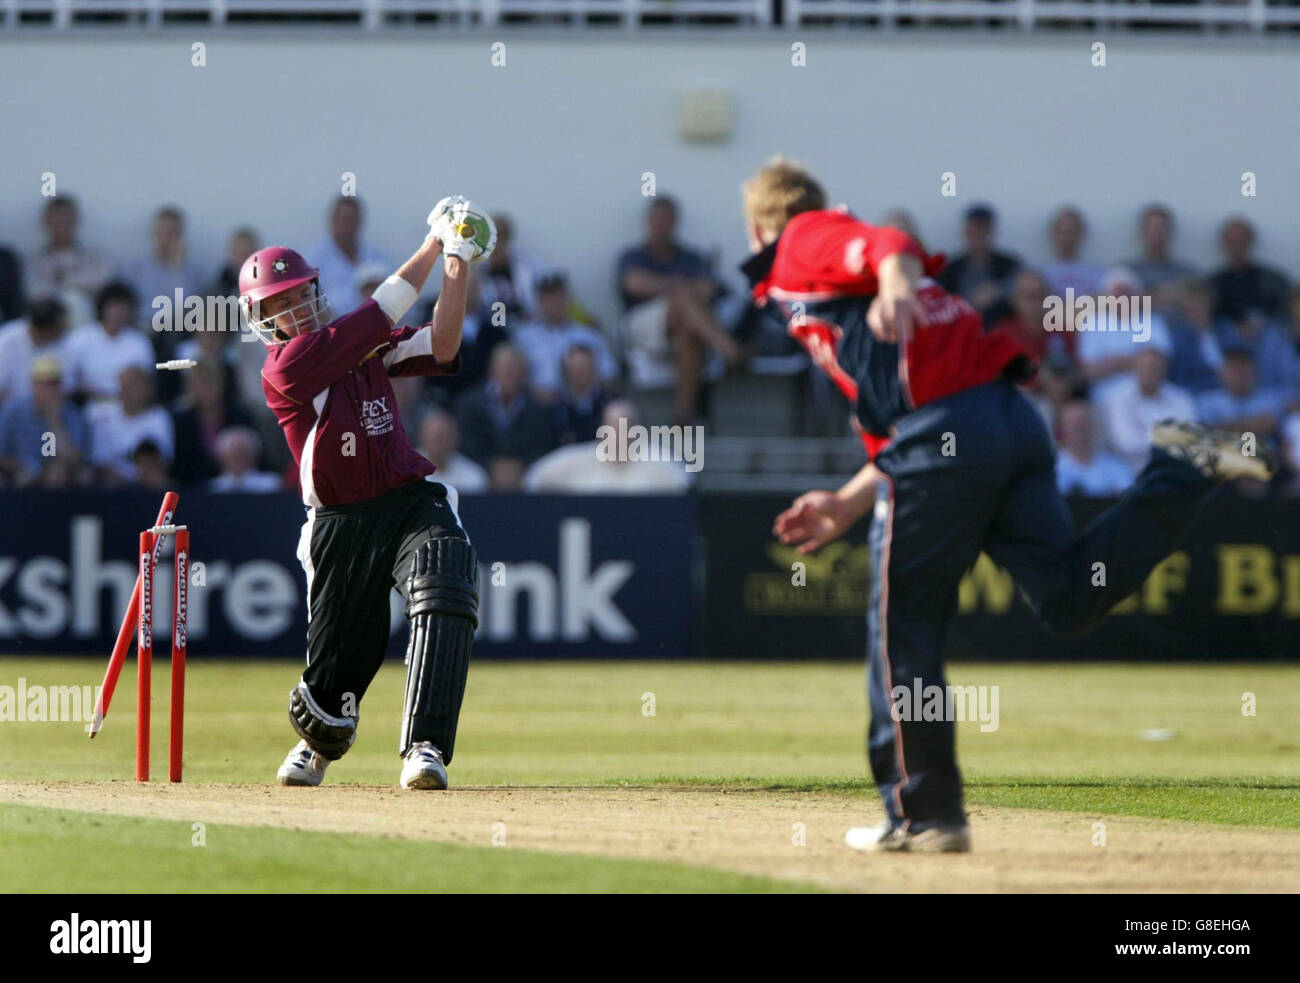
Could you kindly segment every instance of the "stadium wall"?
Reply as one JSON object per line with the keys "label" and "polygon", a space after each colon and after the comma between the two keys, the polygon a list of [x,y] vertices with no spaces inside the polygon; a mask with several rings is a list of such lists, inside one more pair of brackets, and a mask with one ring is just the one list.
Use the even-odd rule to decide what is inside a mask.
{"label": "stadium wall", "polygon": [[[1068,200],[1085,209],[1093,225],[1087,256],[1103,263],[1132,253],[1135,210],[1150,199],[1167,200],[1180,215],[1178,252],[1201,267],[1216,264],[1214,229],[1227,214],[1243,213],[1259,226],[1261,256],[1300,276],[1300,199],[1286,182],[1300,151],[1300,61],[1289,41],[1213,38],[1176,40],[1106,35],[1106,67],[1093,67],[1093,33],[1033,37],[802,33],[605,34],[429,31],[368,37],[353,31],[303,32],[175,30],[149,35],[11,35],[0,39],[0,133],[4,134],[4,179],[0,189],[0,238],[26,251],[37,247],[43,173],[84,201],[84,238],[127,259],[146,249],[150,210],[171,201],[188,210],[194,257],[215,271],[226,237],[237,224],[253,223],[267,240],[304,245],[322,235],[326,205],[350,171],[370,209],[368,236],[396,260],[419,242],[426,210],[444,193],[463,192],[515,216],[523,248],[570,269],[580,295],[604,318],[616,313],[611,272],[616,251],[639,233],[644,172],[684,203],[686,240],[718,250],[729,271],[744,253],[737,185],[757,163],[776,151],[802,159],[823,176],[833,197],[872,219],[894,204],[911,209],[932,249],[952,249],[962,209],[974,199],[990,200],[1002,211],[1002,244],[1031,257],[1045,254],[1048,210]],[[696,89],[729,92],[734,126],[725,142],[687,143],[677,136],[677,99]],[[957,175],[957,197],[939,194],[944,171]],[[1241,196],[1245,171],[1257,175],[1258,197]],[[793,67],[791,44],[806,43],[806,67]],[[192,66],[194,43],[204,43],[205,67]],[[504,43],[504,67],[491,63],[497,42]]]}

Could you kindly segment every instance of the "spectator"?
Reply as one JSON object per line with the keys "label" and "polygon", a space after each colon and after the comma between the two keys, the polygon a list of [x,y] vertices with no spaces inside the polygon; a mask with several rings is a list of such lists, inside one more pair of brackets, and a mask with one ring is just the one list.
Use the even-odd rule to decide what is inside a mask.
{"label": "spectator", "polygon": [[66,359],[67,311],[63,303],[55,299],[40,299],[32,302],[25,320],[10,323],[0,330],[0,405],[15,399],[26,399],[32,394],[31,373],[36,359],[51,355],[62,365]]}
{"label": "spectator", "polygon": [[554,445],[544,410],[530,398],[527,388],[527,363],[519,349],[509,344],[500,344],[491,354],[487,382],[463,395],[457,404],[464,453],[487,469],[494,489],[506,491],[518,489],[525,468]]}
{"label": "spectator", "polygon": [[1280,391],[1264,389],[1259,386],[1256,359],[1249,348],[1240,345],[1225,348],[1221,373],[1222,387],[1202,394],[1198,404],[1201,423],[1251,433],[1262,439],[1276,437],[1285,409],[1285,398]]}
{"label": "spectator", "polygon": [[355,275],[355,285],[359,298],[359,302],[370,299],[374,292],[384,281],[391,274],[391,270],[383,264],[373,261],[368,261],[359,266]]}
{"label": "spectator", "polygon": [[1300,496],[1300,413],[1292,413],[1284,419],[1282,430],[1282,446],[1286,477],[1284,480],[1283,493],[1292,496]]}
{"label": "spectator", "polygon": [[963,225],[963,242],[967,250],[953,259],[939,274],[937,279],[949,292],[963,296],[984,315],[986,323],[992,323],[1007,314],[1010,283],[1020,265],[1019,260],[1013,255],[996,251],[993,244],[996,221],[994,210],[986,204],[975,204],[967,210]]}
{"label": "spectator", "polygon": [[391,271],[396,269],[382,252],[362,240],[361,233],[364,217],[360,200],[354,196],[340,195],[332,204],[329,216],[329,233],[312,247],[307,255],[320,272],[319,285],[335,316],[346,314],[360,305],[362,299],[356,284],[357,271],[366,263],[380,263]]}
{"label": "spectator", "polygon": [[1220,348],[1245,348],[1253,354],[1261,388],[1293,394],[1300,379],[1300,371],[1295,350],[1282,325],[1268,321],[1257,313],[1246,315],[1235,321],[1220,322],[1218,336]]}
{"label": "spectator", "polygon": [[[186,339],[176,347],[176,358],[211,362],[222,367],[224,376],[224,390],[228,404],[248,409],[249,398],[239,372],[238,348],[230,343],[232,333],[221,329],[220,325],[209,324],[205,318],[201,330],[188,332]],[[255,391],[258,402],[262,400],[259,363],[258,385]],[[171,396],[175,397],[177,391],[173,390]],[[183,372],[171,375],[184,376]],[[260,354],[264,357],[264,350]]]}
{"label": "spectator", "polygon": [[153,374],[137,366],[128,366],[119,373],[120,399],[93,404],[88,411],[91,434],[92,462],[103,480],[110,482],[117,480],[133,481],[137,479],[135,452],[146,441],[151,442],[163,465],[172,458],[174,443],[172,418],[156,403]]}
{"label": "spectator", "polygon": [[[1044,302],[1050,288],[1047,280],[1034,270],[1022,269],[1014,276],[1010,292],[1008,314],[991,325],[991,330],[1006,330],[1024,346],[1040,366],[1050,354],[1059,354],[1072,361],[1076,335],[1069,331],[1047,331],[1044,324],[1045,312]],[[1036,378],[1027,387],[1035,391],[1041,387]]]}
{"label": "spectator", "polygon": [[1102,399],[1116,381],[1126,376],[1133,367],[1135,355],[1146,338],[1162,337],[1172,351],[1167,326],[1162,317],[1152,311],[1148,320],[1148,305],[1143,302],[1143,284],[1133,271],[1123,267],[1115,267],[1104,273],[1096,307],[1096,316],[1090,329],[1079,333],[1077,347],[1078,360],[1097,400]]}
{"label": "spectator", "polygon": [[525,324],[515,332],[514,342],[523,352],[529,364],[531,388],[534,398],[546,403],[555,402],[563,386],[562,371],[565,355],[574,345],[583,345],[595,355],[601,384],[612,387],[618,380],[618,370],[605,338],[597,329],[578,323],[571,319],[569,293],[565,273],[551,270],[536,280],[537,318]]}
{"label": "spectator", "polygon": [[508,215],[499,214],[493,217],[498,234],[496,247],[477,276],[478,304],[490,314],[498,310],[504,313],[508,325],[512,327],[532,318],[536,313],[536,283],[538,275],[538,266],[536,260],[515,248],[513,222]]}
{"label": "spectator", "polygon": [[1087,398],[1087,386],[1076,364],[1062,350],[1049,353],[1041,365],[1036,378],[1041,381],[1038,390],[1029,390],[1025,393],[1039,412],[1055,441],[1059,441],[1059,427],[1063,405],[1075,398]]}
{"label": "spectator", "polygon": [[1065,206],[1058,210],[1050,223],[1049,232],[1055,260],[1045,266],[1043,272],[1049,292],[1064,299],[1067,290],[1073,289],[1075,296],[1094,295],[1099,287],[1103,270],[1099,265],[1085,261],[1079,256],[1088,230],[1081,212],[1073,206]]}
{"label": "spectator", "polygon": [[[623,456],[599,453],[600,440],[566,446],[554,451],[535,463],[524,478],[524,489],[529,492],[557,494],[680,494],[689,490],[690,476],[681,463],[661,460],[627,460]],[[616,400],[605,407],[604,422],[605,434],[619,433],[621,419],[625,430],[641,424],[635,405],[625,400]]]}
{"label": "spectator", "polygon": [[892,227],[904,232],[915,241],[921,243],[921,238],[918,227],[911,213],[902,208],[892,208],[881,217],[880,225],[884,227]]}
{"label": "spectator", "polygon": [[254,229],[246,226],[235,230],[228,241],[226,259],[209,289],[209,293],[216,296],[239,296],[238,279],[240,270],[249,256],[259,248],[260,237]]}
{"label": "spectator", "polygon": [[240,492],[265,493],[279,491],[283,486],[278,474],[257,470],[256,466],[260,453],[260,439],[256,431],[247,427],[233,426],[220,431],[216,441],[216,455],[221,471],[208,485],[210,491],[219,493]]}
{"label": "spectator", "polygon": [[0,411],[0,473],[19,486],[42,482],[47,462],[56,459],[73,474],[79,471],[88,451],[88,431],[81,409],[65,400],[59,361],[51,356],[41,356],[31,366],[31,394],[26,398],[10,401]]}
{"label": "spectator", "polygon": [[[439,377],[434,388],[425,391],[444,407],[452,405],[459,396],[477,387],[486,380],[491,354],[499,345],[511,341],[506,328],[508,322],[504,312],[493,313],[479,304],[480,289],[478,285],[480,264],[471,265],[469,273],[468,305],[462,328],[462,343],[460,352],[461,368],[456,375]],[[426,323],[431,320],[434,303],[430,302],[421,318],[412,316],[417,323]]]}
{"label": "spectator", "polygon": [[1132,481],[1133,474],[1119,458],[1097,447],[1096,420],[1094,408],[1084,394],[1078,394],[1061,407],[1059,419],[1059,450],[1056,470],[1058,487],[1062,495],[1081,494],[1087,496],[1102,496],[1118,494],[1126,489]]}
{"label": "spectator", "polygon": [[1167,366],[1172,347],[1166,334],[1153,335],[1149,342],[1139,346],[1132,360],[1132,370],[1116,380],[1098,400],[1109,446],[1135,472],[1145,465],[1150,452],[1150,433],[1154,424],[1166,419],[1196,421],[1196,406],[1189,393],[1167,382]]}
{"label": "spectator", "polygon": [[561,444],[573,444],[595,439],[607,406],[613,395],[601,382],[594,352],[585,345],[575,345],[564,354],[563,382],[559,398],[551,409],[551,430]]}
{"label": "spectator", "polygon": [[1209,279],[1215,295],[1215,318],[1238,321],[1251,316],[1279,320],[1287,316],[1288,282],[1280,272],[1254,262],[1252,256],[1255,240],[1254,228],[1244,218],[1236,217],[1227,220],[1221,228],[1220,241],[1227,264]]}
{"label": "spectator", "polygon": [[195,484],[215,478],[220,472],[218,453],[218,437],[227,427],[251,427],[252,420],[242,408],[228,399],[225,367],[216,361],[203,360],[186,373],[186,396],[171,417],[173,430],[176,439],[173,472],[175,479],[182,484]]}
{"label": "spectator", "polygon": [[618,262],[618,286],[625,312],[626,335],[629,348],[649,359],[674,359],[676,370],[673,415],[675,423],[688,423],[695,418],[708,352],[717,352],[729,365],[736,366],[744,360],[741,346],[721,328],[712,309],[719,293],[704,256],[676,241],[677,209],[675,202],[666,196],[653,197],[646,212],[647,236],[642,244],[625,249]]}
{"label": "spectator", "polygon": [[482,467],[460,453],[460,430],[454,416],[445,410],[436,408],[428,412],[419,423],[417,449],[436,466],[435,479],[446,483],[462,493],[476,493],[486,491],[489,485],[489,476]]}
{"label": "spectator", "polygon": [[121,370],[129,365],[134,365],[153,373],[156,359],[154,350],[148,339],[135,326],[137,297],[131,287],[122,281],[111,281],[99,293],[96,299],[97,321],[82,325],[71,332],[67,344],[67,359],[72,390],[88,398],[116,398]]}
{"label": "spectator", "polygon": [[22,316],[25,311],[25,303],[23,287],[23,271],[21,262],[16,253],[9,249],[0,246],[0,325]]}
{"label": "spectator", "polygon": [[157,442],[151,438],[145,438],[134,449],[131,454],[132,476],[132,483],[145,488],[157,490],[164,490],[170,485],[171,481],[163,454]]}
{"label": "spectator", "polygon": [[1153,299],[1157,308],[1163,309],[1171,298],[1166,289],[1196,276],[1196,271],[1188,264],[1172,257],[1170,251],[1174,229],[1174,218],[1171,210],[1162,204],[1154,203],[1143,208],[1138,219],[1138,232],[1142,253],[1136,258],[1123,265],[1133,270],[1139,281],[1153,291]]}
{"label": "spectator", "polygon": [[[199,267],[188,259],[185,238],[185,224],[183,215],[179,208],[169,205],[158,209],[154,216],[151,229],[152,243],[150,254],[130,267],[129,277],[147,312],[155,312],[159,299],[165,298],[174,306],[176,290],[181,290],[181,305],[191,296],[202,296],[204,277]],[[156,333],[157,347],[161,353],[173,353],[179,340],[175,334]]]}
{"label": "spectator", "polygon": [[1208,285],[1203,280],[1187,279],[1174,289],[1175,303],[1170,313],[1171,319],[1169,325],[1172,347],[1169,376],[1171,382],[1195,395],[1217,387],[1222,356],[1214,328],[1213,309],[1213,295]]}
{"label": "spectator", "polygon": [[[88,314],[90,299],[110,280],[112,269],[107,257],[98,251],[82,245],[77,238],[79,211],[76,201],[68,195],[51,197],[43,209],[42,222],[47,236],[45,248],[28,258],[26,292],[28,297],[50,297],[72,290],[78,306],[84,304]],[[77,324],[90,318],[78,316],[74,319]]]}

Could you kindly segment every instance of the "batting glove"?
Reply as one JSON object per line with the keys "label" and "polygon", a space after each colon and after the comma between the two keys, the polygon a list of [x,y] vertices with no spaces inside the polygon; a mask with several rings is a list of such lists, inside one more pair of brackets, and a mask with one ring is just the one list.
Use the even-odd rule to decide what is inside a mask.
{"label": "batting glove", "polygon": [[478,262],[491,255],[497,240],[497,229],[487,212],[466,199],[458,198],[440,219],[439,237],[443,245],[443,254],[457,257],[467,262]]}
{"label": "batting glove", "polygon": [[466,203],[467,199],[458,195],[445,196],[438,202],[428,215],[427,222],[430,230],[427,238],[442,239],[448,226],[448,218],[453,207],[459,203]]}

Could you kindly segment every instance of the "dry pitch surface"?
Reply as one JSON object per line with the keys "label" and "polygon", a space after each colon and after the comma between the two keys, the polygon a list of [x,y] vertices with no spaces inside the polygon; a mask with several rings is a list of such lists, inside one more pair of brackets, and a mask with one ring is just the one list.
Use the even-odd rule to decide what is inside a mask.
{"label": "dry pitch surface", "polygon": [[[976,852],[959,856],[861,855],[842,845],[843,830],[865,819],[861,795],[788,791],[667,787],[612,788],[460,788],[448,793],[413,793],[390,787],[326,786],[314,790],[231,784],[137,786],[133,783],[24,783],[0,782],[0,801],[139,817],[202,820],[220,824],[436,840],[485,847],[504,832],[505,848],[649,859],[813,883],[832,890],[902,892],[1088,891],[1093,892],[1292,892],[1300,890],[1300,832],[1126,817],[1105,816],[1105,846],[1094,845],[1096,817],[1076,812],[972,807]],[[794,844],[801,823],[805,845]]]}
{"label": "dry pitch surface", "polygon": [[[275,786],[275,769],[295,739],[285,720],[285,695],[299,673],[297,664],[198,660],[189,673],[185,785],[132,783],[133,680],[125,676],[106,731],[92,743],[79,723],[0,723],[0,802],[44,808],[8,809],[10,874],[37,891],[67,865],[70,847],[89,857],[133,837],[140,847],[126,872],[179,862],[187,872],[173,890],[222,890],[214,853],[189,850],[190,823],[202,822],[217,830],[213,850],[233,850],[234,890],[286,890],[277,869],[286,830],[319,833],[327,842],[292,841],[322,864],[334,853],[371,875],[361,890],[385,890],[445,843],[477,848],[465,857],[466,880],[445,882],[460,890],[657,889],[750,889],[733,872],[847,891],[1296,892],[1300,878],[1300,666],[953,665],[954,682],[999,686],[1002,718],[995,732],[959,724],[958,748],[967,778],[976,852],[957,856],[862,855],[842,846],[846,828],[881,820],[880,806],[864,775],[862,669],[846,664],[633,663],[480,664],[473,668],[447,794],[398,790],[395,741],[403,681],[401,664],[385,666],[366,698],[358,743],[317,790]],[[103,660],[0,659],[0,683],[53,686],[97,682]],[[629,881],[610,864],[608,876],[568,877],[592,857],[649,860],[650,875]],[[154,680],[154,776],[165,769],[166,668]],[[505,851],[520,851],[498,880],[474,871],[497,862],[502,833]],[[248,881],[245,848],[264,857],[262,881]],[[171,829],[104,818],[110,815],[172,820]],[[699,873],[669,883],[654,872],[682,865]],[[1242,693],[1257,695],[1258,713],[1242,715]],[[428,882],[412,874],[404,889],[428,890]],[[158,890],[146,877],[126,890]],[[655,714],[645,714],[647,693],[655,695]]]}

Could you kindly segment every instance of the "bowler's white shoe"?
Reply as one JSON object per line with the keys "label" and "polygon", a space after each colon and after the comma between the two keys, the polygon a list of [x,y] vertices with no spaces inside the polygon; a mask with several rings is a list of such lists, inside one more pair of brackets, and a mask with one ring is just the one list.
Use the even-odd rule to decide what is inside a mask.
{"label": "bowler's white shoe", "polygon": [[1212,428],[1193,423],[1170,420],[1162,420],[1153,427],[1151,439],[1153,445],[1195,467],[1208,477],[1220,482],[1245,477],[1267,482],[1277,470],[1278,462],[1275,454],[1267,446],[1257,446],[1253,439],[1248,443],[1245,435],[1239,432]]}
{"label": "bowler's white shoe", "polygon": [[429,741],[415,743],[406,753],[400,780],[401,786],[406,789],[421,789],[444,790],[448,787],[448,778],[441,751]]}
{"label": "bowler's white shoe", "polygon": [[853,849],[868,852],[923,852],[927,853],[968,852],[972,849],[969,826],[934,827],[917,832],[910,832],[899,826],[885,824],[880,826],[851,828],[845,835],[846,844]]}
{"label": "bowler's white shoe", "polygon": [[300,741],[289,753],[276,775],[280,784],[288,786],[319,786],[322,782],[329,760],[310,748],[305,741]]}

